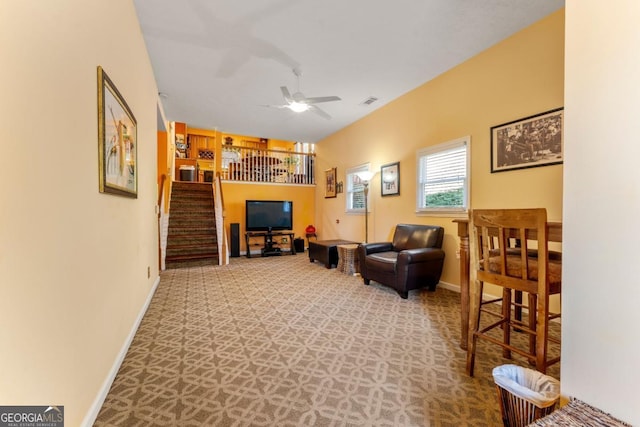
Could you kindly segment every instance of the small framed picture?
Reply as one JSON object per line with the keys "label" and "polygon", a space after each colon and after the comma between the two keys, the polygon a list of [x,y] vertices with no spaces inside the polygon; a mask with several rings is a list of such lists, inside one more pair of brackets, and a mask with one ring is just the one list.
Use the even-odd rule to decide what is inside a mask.
{"label": "small framed picture", "polygon": [[395,162],[381,166],[381,196],[400,195],[400,185],[399,166],[399,162]]}
{"label": "small framed picture", "polygon": [[336,168],[331,168],[326,170],[325,171],[325,198],[336,198]]}
{"label": "small framed picture", "polygon": [[491,127],[491,173],[558,164],[563,163],[563,107],[503,124]]}

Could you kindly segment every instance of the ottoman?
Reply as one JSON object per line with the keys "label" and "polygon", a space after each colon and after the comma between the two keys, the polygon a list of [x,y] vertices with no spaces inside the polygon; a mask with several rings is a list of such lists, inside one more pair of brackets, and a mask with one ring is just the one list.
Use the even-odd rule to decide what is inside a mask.
{"label": "ottoman", "polygon": [[310,262],[314,262],[316,260],[324,264],[327,269],[331,268],[333,266],[337,266],[338,262],[338,258],[337,245],[357,244],[357,242],[336,239],[338,240],[332,240],[310,241],[309,244],[309,254]]}

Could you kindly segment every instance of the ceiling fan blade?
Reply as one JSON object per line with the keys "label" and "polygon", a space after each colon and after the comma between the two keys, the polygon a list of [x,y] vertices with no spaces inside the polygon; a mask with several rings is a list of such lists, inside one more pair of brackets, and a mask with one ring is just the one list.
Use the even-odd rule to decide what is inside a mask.
{"label": "ceiling fan blade", "polygon": [[270,108],[275,108],[280,109],[289,108],[289,105],[271,105],[261,104],[258,106]]}
{"label": "ceiling fan blade", "polygon": [[330,120],[331,118],[331,116],[324,111],[318,107],[314,105],[309,105],[309,109],[312,110],[312,111],[325,119]]}
{"label": "ceiling fan blade", "polygon": [[286,86],[281,86],[280,88],[282,93],[285,100],[285,101],[289,103],[293,101],[293,100]]}
{"label": "ceiling fan blade", "polygon": [[318,103],[336,101],[340,101],[341,99],[340,97],[336,96],[327,96],[323,97],[315,97],[305,98],[304,102],[308,104],[314,104]]}

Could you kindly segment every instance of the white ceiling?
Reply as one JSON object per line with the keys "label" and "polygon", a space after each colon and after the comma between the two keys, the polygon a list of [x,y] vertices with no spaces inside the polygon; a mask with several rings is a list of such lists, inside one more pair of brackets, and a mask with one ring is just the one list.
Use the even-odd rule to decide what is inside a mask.
{"label": "white ceiling", "polygon": [[[190,126],[259,137],[309,142],[316,142],[337,131],[529,25],[564,6],[564,0],[221,0],[134,0],[167,119],[186,123]],[[338,95],[342,101],[318,104],[333,119],[327,120],[312,112],[295,113],[290,110],[264,107],[284,103],[279,86],[287,86],[292,93],[298,90],[293,68],[301,69],[300,91],[309,97]],[[362,102],[372,95],[380,100],[369,106],[363,106]]]}

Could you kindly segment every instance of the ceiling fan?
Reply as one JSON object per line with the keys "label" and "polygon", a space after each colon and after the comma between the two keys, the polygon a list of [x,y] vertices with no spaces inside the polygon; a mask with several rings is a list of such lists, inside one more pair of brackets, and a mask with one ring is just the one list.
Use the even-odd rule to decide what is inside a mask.
{"label": "ceiling fan", "polygon": [[280,87],[284,99],[286,103],[281,105],[268,105],[268,107],[279,108],[287,108],[298,113],[310,110],[326,119],[331,119],[331,116],[317,106],[316,104],[325,102],[338,101],[342,99],[337,96],[311,97],[305,97],[303,93],[300,90],[300,78],[302,74],[301,70],[295,67],[292,71],[297,78],[297,91],[292,94],[285,85]]}

